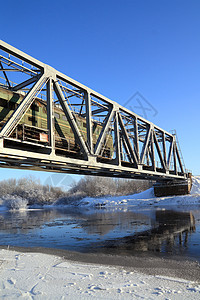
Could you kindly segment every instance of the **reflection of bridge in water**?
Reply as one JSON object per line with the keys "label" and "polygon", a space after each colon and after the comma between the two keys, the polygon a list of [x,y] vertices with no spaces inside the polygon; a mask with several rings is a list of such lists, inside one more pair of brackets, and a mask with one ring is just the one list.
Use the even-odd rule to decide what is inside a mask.
{"label": "reflection of bridge in water", "polygon": [[[183,161],[175,134],[169,133],[124,107],[105,97],[47,65],[35,59],[2,41],[0,41],[0,92],[0,167],[16,168],[90,175],[108,176],[122,178],[147,179],[167,182],[166,188],[162,193],[184,194],[189,192],[190,188],[187,181],[188,175],[185,170]],[[175,182],[175,186],[168,187],[170,182]]]}
{"label": "reflection of bridge in water", "polygon": [[0,213],[0,228],[1,244],[20,246],[22,242],[27,247],[32,247],[36,244],[44,247],[67,249],[71,247],[76,247],[74,251],[81,251],[96,252],[123,253],[132,254],[136,251],[146,251],[173,252],[178,248],[180,251],[187,247],[189,235],[195,231],[195,219],[191,212],[163,211],[119,211],[115,210],[111,211],[97,210],[90,212],[73,208],[63,209],[57,209],[17,212],[8,211]]}
{"label": "reflection of bridge in water", "polygon": [[119,238],[115,240],[110,240],[106,241],[102,247],[106,249],[111,249],[135,251],[151,251],[166,252],[168,253],[173,251],[175,244],[178,245],[179,248],[187,246],[188,238],[188,234],[189,234],[195,231],[195,220],[193,215],[189,212],[163,211],[156,211],[156,222],[152,228],[123,238]]}

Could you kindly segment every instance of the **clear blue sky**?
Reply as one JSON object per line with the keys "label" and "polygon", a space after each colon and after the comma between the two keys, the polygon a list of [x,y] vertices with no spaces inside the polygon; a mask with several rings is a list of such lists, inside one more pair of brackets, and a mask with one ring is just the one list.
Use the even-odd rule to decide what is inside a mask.
{"label": "clear blue sky", "polygon": [[[95,1],[91,0],[39,1],[10,0],[1,2],[1,39],[79,81],[113,100],[123,104],[138,91],[157,111],[156,115],[149,112],[148,119],[166,130],[176,129],[187,169],[192,169],[194,174],[200,174],[199,152],[200,144],[199,138],[200,104],[200,1],[170,0],[145,0],[130,1],[124,0],[107,0]],[[18,171],[8,171],[0,169],[0,178],[26,176],[32,172]],[[50,174],[33,173],[43,180]],[[141,114],[140,108],[135,108],[136,113]],[[132,107],[136,106],[133,102]]]}

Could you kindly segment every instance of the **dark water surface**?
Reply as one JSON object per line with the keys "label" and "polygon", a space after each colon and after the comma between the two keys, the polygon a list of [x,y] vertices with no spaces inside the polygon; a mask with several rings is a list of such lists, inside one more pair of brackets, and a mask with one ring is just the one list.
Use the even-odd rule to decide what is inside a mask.
{"label": "dark water surface", "polygon": [[176,255],[189,258],[194,258],[200,261],[200,207],[186,208],[182,209],[178,207],[174,209],[166,210],[155,208],[138,210],[134,207],[125,207],[127,208],[105,209],[92,209],[90,210],[74,208],[57,208],[36,210],[18,211],[0,211],[0,245],[5,245],[27,247],[38,247],[55,248],[83,252],[99,252],[124,255],[131,255],[149,253],[161,256],[171,256]]}

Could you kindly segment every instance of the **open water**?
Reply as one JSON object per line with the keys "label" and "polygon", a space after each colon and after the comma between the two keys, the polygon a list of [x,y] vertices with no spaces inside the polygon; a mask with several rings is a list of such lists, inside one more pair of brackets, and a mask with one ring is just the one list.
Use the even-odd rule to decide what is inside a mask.
{"label": "open water", "polygon": [[55,248],[83,252],[99,252],[124,255],[132,255],[142,253],[147,253],[162,256],[181,256],[194,259],[200,261],[200,206],[192,209],[178,207],[174,209],[166,210],[155,208],[138,210],[134,207],[107,209],[96,209],[90,210],[74,208],[59,208],[19,211],[0,211],[0,245],[14,246]]}

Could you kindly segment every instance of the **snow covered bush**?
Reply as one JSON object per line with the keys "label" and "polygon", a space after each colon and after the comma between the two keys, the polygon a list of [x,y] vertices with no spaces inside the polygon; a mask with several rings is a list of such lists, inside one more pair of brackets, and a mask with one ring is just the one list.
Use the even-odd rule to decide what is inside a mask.
{"label": "snow covered bush", "polygon": [[28,200],[27,202],[27,200],[17,196],[8,195],[3,197],[3,205],[7,207],[8,209],[13,210],[23,210],[27,209]]}
{"label": "snow covered bush", "polygon": [[36,179],[32,177],[22,178],[17,180],[13,179],[5,180],[0,182],[0,195],[3,201],[3,205],[4,205],[12,209],[19,209],[16,207],[22,207],[28,205],[35,205],[35,204],[39,205],[50,204],[54,203],[57,199],[66,195],[66,192],[62,191],[62,189],[58,187],[54,187],[46,185],[44,186]]}

